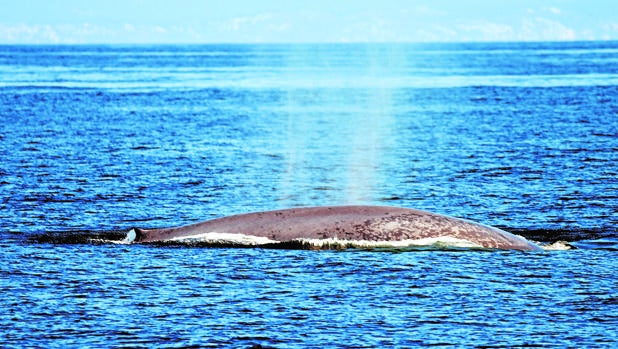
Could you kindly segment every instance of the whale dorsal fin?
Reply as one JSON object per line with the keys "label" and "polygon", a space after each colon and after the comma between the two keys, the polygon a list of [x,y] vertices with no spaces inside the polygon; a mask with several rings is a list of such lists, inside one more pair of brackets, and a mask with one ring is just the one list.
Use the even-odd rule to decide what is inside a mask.
{"label": "whale dorsal fin", "polygon": [[138,235],[136,229],[137,228],[132,228],[132,229],[128,231],[126,236],[123,242],[128,243],[133,243],[136,239]]}

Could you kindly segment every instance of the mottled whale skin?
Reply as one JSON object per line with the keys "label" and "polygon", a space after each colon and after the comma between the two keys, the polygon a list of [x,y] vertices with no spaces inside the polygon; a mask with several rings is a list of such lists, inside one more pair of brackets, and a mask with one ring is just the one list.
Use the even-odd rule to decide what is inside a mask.
{"label": "mottled whale skin", "polygon": [[160,242],[209,233],[227,234],[257,237],[276,242],[285,242],[301,240],[335,239],[342,241],[397,242],[447,237],[467,241],[480,248],[530,251],[543,249],[521,237],[496,228],[457,218],[425,211],[405,208],[382,206],[326,206],[324,207],[306,207],[242,214],[224,217],[184,226],[170,228],[150,229],[135,228],[129,231],[126,242],[136,243]]}

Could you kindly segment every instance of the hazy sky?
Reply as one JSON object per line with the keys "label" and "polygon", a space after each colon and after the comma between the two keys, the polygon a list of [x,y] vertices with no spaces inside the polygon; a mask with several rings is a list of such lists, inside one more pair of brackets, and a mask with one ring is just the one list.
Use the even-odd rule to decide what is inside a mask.
{"label": "hazy sky", "polygon": [[86,0],[0,0],[0,43],[183,43],[290,42],[418,42],[594,40],[618,40],[618,1],[613,0],[376,0]]}

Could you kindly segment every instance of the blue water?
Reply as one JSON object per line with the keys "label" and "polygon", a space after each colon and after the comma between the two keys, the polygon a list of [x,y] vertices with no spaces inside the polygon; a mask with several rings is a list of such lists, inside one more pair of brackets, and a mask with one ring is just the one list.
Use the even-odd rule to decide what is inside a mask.
{"label": "blue water", "polygon": [[[573,43],[394,45],[21,46],[0,46],[0,310],[0,342],[3,347],[227,347],[316,348],[448,346],[479,347],[617,347],[618,289],[616,254],[618,239],[618,42]],[[367,251],[300,251],[119,245],[94,242],[93,238],[119,236],[133,226],[149,228],[179,225],[237,213],[310,205],[373,204],[418,208],[470,219],[509,230],[545,244],[566,239],[579,249],[544,253],[424,251],[398,253]]]}

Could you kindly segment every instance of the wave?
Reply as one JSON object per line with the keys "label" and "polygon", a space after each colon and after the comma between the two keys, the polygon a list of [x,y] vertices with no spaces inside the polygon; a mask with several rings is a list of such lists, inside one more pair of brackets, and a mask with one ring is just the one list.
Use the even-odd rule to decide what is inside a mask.
{"label": "wave", "polygon": [[603,238],[605,239],[585,240],[579,241],[571,243],[575,248],[582,249],[604,250],[607,251],[618,251],[618,238],[609,239],[611,238]]}
{"label": "wave", "polygon": [[593,240],[605,238],[618,239],[618,231],[611,231],[607,229],[597,228],[569,228],[565,229],[537,228],[520,228],[498,227],[499,228],[514,234],[522,236],[529,240],[544,243],[553,243],[557,241],[565,241],[574,242],[584,240]]}
{"label": "wave", "polygon": [[26,235],[24,239],[28,242],[33,243],[68,244],[90,244],[100,242],[110,242],[121,241],[126,238],[127,230],[105,230],[101,231],[85,230],[71,230],[69,231],[60,231],[36,233]]}

